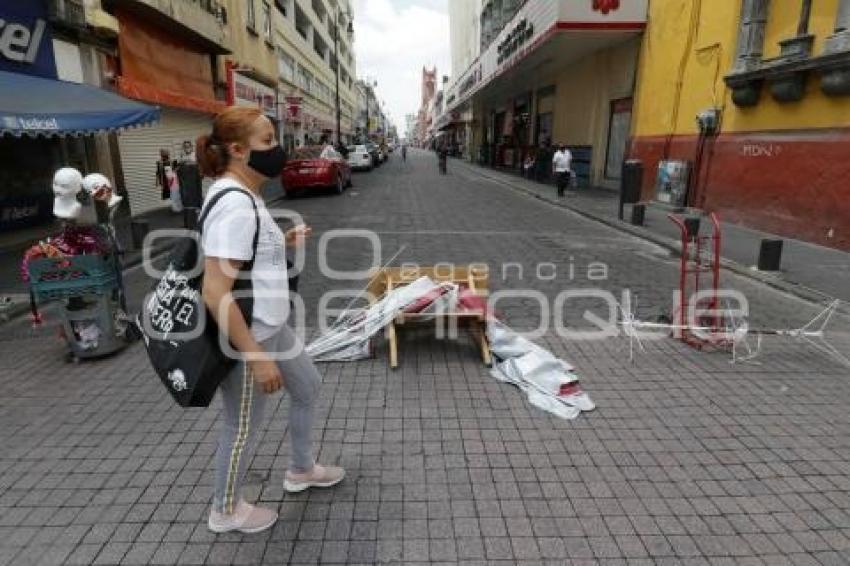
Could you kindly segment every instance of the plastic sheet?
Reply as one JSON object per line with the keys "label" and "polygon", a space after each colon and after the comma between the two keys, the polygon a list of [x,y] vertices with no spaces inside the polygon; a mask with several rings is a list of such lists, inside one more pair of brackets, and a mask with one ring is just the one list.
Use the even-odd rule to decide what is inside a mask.
{"label": "plastic sheet", "polygon": [[377,334],[395,317],[407,307],[432,292],[435,299],[440,295],[438,292],[442,285],[435,282],[427,277],[422,277],[408,285],[390,291],[380,300],[368,308],[348,312],[341,316],[327,332],[306,346],[306,352],[317,361],[352,361],[369,357],[371,338]]}
{"label": "plastic sheet", "polygon": [[488,325],[488,335],[492,352],[497,359],[490,376],[500,381],[512,384],[524,391],[529,402],[539,408],[561,418],[570,419],[578,417],[581,412],[595,410],[595,405],[589,396],[581,389],[572,365],[556,357],[550,352],[519,335],[501,322],[491,319]]}

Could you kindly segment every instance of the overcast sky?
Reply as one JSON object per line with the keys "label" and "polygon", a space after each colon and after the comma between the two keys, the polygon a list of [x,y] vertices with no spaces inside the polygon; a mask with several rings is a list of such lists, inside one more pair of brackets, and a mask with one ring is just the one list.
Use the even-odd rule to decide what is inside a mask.
{"label": "overcast sky", "polygon": [[402,135],[405,130],[404,116],[408,113],[414,113],[419,109],[422,66],[438,67],[438,78],[450,73],[449,26],[447,0],[354,0],[355,43],[358,78],[371,78],[378,81],[377,91],[379,98],[385,101],[388,113]]}

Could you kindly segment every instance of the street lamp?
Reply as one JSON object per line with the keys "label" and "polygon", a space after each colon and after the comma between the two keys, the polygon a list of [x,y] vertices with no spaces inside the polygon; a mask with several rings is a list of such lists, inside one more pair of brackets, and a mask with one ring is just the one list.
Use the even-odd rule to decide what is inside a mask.
{"label": "street lamp", "polygon": [[368,142],[370,138],[369,136],[370,132],[370,119],[369,115],[370,101],[370,88],[373,88],[377,86],[377,81],[371,81],[367,78],[365,84],[366,106],[366,142]]}
{"label": "street lamp", "polygon": [[353,34],[353,29],[352,14],[346,10],[342,10],[338,4],[335,14],[334,41],[335,74],[336,90],[335,98],[336,102],[336,136],[337,144],[341,147],[341,119],[340,96],[339,86],[340,68],[340,60],[338,54],[339,22],[340,15],[343,14],[349,19],[347,30],[348,34]]}

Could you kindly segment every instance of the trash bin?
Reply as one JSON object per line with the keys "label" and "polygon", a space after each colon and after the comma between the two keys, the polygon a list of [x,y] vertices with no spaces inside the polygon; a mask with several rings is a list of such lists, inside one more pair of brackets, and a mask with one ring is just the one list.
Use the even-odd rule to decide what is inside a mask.
{"label": "trash bin", "polygon": [[619,219],[622,220],[624,216],[623,209],[625,204],[634,204],[640,201],[641,190],[643,175],[643,163],[639,160],[626,160],[622,166],[620,194],[619,213]]}
{"label": "trash bin", "polygon": [[99,357],[118,351],[127,345],[127,326],[122,307],[123,297],[120,274],[120,266],[113,254],[103,255],[92,254],[40,259],[29,262],[28,271],[34,306],[52,301],[61,302],[61,325],[71,358],[76,361],[81,359]]}

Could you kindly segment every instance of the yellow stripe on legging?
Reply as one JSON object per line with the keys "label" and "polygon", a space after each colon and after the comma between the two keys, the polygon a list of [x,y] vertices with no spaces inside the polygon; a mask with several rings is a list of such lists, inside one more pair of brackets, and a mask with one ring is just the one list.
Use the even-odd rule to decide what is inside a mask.
{"label": "yellow stripe on legging", "polygon": [[243,379],[238,432],[231,453],[225,493],[224,512],[228,514],[233,513],[235,490],[241,456],[247,441],[250,425],[252,401],[253,397],[253,380],[247,364],[243,362]]}

